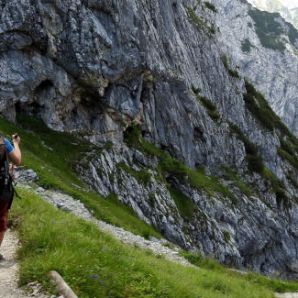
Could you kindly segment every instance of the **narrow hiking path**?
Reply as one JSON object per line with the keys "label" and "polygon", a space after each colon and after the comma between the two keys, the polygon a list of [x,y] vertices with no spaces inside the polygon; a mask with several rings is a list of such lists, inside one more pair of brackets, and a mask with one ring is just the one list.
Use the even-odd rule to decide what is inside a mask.
{"label": "narrow hiking path", "polygon": [[8,230],[0,250],[1,254],[5,257],[5,260],[0,262],[0,298],[28,298],[32,297],[45,298],[49,298],[40,292],[40,287],[35,284],[31,284],[31,288],[28,288],[28,292],[22,289],[18,288],[18,264],[16,258],[16,253],[18,246],[18,240],[16,232]]}
{"label": "narrow hiking path", "polygon": [[5,238],[1,247],[1,253],[5,258],[5,260],[0,262],[0,298],[25,298],[29,297],[22,291],[17,287],[17,277],[18,267],[15,255],[18,244],[18,240],[14,232],[8,231],[5,236]]}

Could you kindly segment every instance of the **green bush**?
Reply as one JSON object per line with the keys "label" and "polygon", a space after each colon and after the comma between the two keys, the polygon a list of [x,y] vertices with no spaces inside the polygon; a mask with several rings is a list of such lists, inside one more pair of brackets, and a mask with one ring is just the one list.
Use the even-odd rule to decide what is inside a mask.
{"label": "green bush", "polygon": [[230,242],[231,238],[230,233],[227,231],[223,231],[224,240],[226,243]]}
{"label": "green bush", "polygon": [[287,128],[282,122],[278,116],[274,113],[269,105],[261,93],[256,90],[253,85],[246,80],[245,85],[246,89],[246,93],[244,95],[244,100],[246,105],[248,109],[257,120],[261,123],[263,127],[271,131],[278,129],[285,134],[291,134]]}
{"label": "green bush", "polygon": [[265,179],[269,182],[273,192],[275,193],[276,197],[277,204],[279,207],[283,206],[284,208],[288,208],[290,205],[290,200],[286,194],[284,185],[271,171],[266,168],[263,170],[262,177]]}
{"label": "green bush", "polygon": [[244,94],[244,100],[247,108],[265,129],[272,131],[276,130],[279,135],[281,144],[281,149],[291,155],[294,152],[298,152],[298,141],[296,137],[291,133],[287,127],[281,120],[273,111],[261,93],[256,90],[253,85],[246,80],[245,84],[246,88],[246,94]]}

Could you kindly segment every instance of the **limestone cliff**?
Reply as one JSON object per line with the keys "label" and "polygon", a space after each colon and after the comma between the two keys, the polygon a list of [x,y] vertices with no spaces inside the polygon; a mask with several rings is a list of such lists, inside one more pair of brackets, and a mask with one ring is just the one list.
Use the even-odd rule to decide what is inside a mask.
{"label": "limestone cliff", "polygon": [[297,71],[298,67],[298,32],[296,28],[281,17],[279,13],[272,13],[264,11],[260,11],[243,1],[234,0],[230,1],[219,0],[212,2],[217,6],[216,23],[220,31],[219,38],[224,50],[239,69],[239,72],[254,82],[255,86],[263,93],[273,109],[283,120],[294,134],[298,135],[298,123],[297,119],[298,103]]}

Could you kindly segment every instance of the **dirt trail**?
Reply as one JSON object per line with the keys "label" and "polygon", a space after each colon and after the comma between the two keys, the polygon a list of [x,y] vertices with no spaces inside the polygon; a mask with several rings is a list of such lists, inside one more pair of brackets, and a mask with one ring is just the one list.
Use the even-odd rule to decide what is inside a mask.
{"label": "dirt trail", "polygon": [[14,231],[8,230],[5,236],[5,238],[0,248],[0,253],[5,257],[5,261],[0,261],[0,298],[30,298],[34,297],[43,298],[49,298],[41,293],[39,292],[40,288],[37,284],[32,284],[32,287],[28,288],[28,293],[18,287],[18,265],[16,259],[16,251],[18,247],[18,240],[17,235]]}
{"label": "dirt trail", "polygon": [[298,298],[298,293],[286,293],[282,294],[275,294],[275,297],[278,298]]}
{"label": "dirt trail", "polygon": [[16,260],[15,255],[18,245],[18,240],[15,233],[11,231],[7,231],[4,241],[0,249],[1,254],[5,257],[5,260],[0,262],[0,298],[25,298],[29,297],[22,290],[18,289],[17,283],[18,277],[17,273],[18,271],[18,266]]}

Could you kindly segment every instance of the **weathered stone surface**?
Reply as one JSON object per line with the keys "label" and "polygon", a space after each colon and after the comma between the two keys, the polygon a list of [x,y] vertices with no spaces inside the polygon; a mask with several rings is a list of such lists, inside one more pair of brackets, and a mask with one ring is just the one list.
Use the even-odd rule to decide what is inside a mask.
{"label": "weathered stone surface", "polygon": [[[298,123],[297,119],[298,103],[297,75],[298,63],[297,51],[298,47],[297,30],[291,27],[277,14],[273,14],[267,19],[263,16],[264,21],[263,26],[267,23],[274,33],[276,29],[268,19],[272,18],[287,32],[291,32],[294,42],[289,41],[289,34],[281,34],[280,39],[284,45],[285,49],[281,50],[264,47],[257,33],[257,27],[254,20],[249,13],[254,8],[245,1],[232,0],[234,1],[217,0],[213,2],[218,10],[216,16],[216,23],[220,30],[219,38],[225,52],[231,60],[232,65],[238,66],[238,71],[251,80],[264,95],[274,110],[283,120],[294,133],[298,136]],[[243,43],[249,42],[249,49],[243,50]],[[273,40],[275,34],[273,33]]]}

